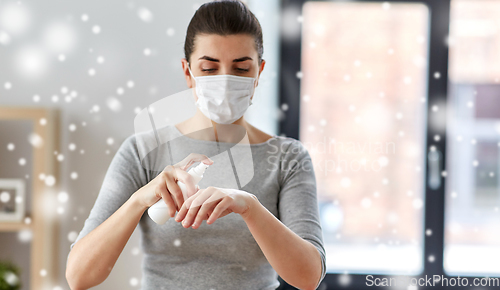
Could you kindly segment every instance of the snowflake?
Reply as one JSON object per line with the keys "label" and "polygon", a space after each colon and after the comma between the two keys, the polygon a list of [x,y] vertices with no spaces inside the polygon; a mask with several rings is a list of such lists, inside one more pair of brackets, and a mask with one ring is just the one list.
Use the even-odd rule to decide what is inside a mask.
{"label": "snowflake", "polygon": [[100,26],[96,25],[92,27],[92,31],[94,34],[98,34],[102,31],[101,30]]}
{"label": "snowflake", "polygon": [[153,16],[152,12],[148,9],[144,7],[142,7],[138,9],[137,14],[140,19],[145,22],[148,23],[152,21],[153,21]]}
{"label": "snowflake", "polygon": [[175,35],[175,29],[173,28],[168,28],[166,32],[167,35],[171,37]]}

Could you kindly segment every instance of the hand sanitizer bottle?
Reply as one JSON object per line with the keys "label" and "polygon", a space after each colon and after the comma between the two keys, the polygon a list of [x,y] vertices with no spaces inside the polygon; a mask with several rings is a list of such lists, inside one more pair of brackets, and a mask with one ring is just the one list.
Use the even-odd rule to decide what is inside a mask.
{"label": "hand sanitizer bottle", "polygon": [[[158,201],[148,209],[148,214],[152,220],[156,223],[160,225],[164,224],[170,218],[169,209],[166,203],[161,199]],[[205,170],[210,166],[201,162],[196,167],[192,167],[188,172],[193,178],[195,189],[197,185],[202,178]],[[184,200],[188,199],[194,192],[188,192],[186,185],[180,181],[177,182],[183,194]]]}

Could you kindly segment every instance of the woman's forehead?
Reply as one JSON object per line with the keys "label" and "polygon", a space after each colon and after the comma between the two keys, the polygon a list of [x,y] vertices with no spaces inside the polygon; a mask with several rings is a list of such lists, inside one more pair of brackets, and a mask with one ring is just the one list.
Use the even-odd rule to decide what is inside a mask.
{"label": "woman's forehead", "polygon": [[255,45],[255,41],[252,36],[245,34],[225,35],[225,36],[214,34],[202,34],[196,36],[193,54],[193,60],[198,59],[203,56],[207,56],[218,59],[221,61],[231,61],[243,57],[248,56],[255,60],[257,56],[257,51]]}

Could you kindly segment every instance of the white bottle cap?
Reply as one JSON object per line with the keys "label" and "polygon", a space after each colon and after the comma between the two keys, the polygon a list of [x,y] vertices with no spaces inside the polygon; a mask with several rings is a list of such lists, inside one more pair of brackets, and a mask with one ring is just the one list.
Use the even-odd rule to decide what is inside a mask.
{"label": "white bottle cap", "polygon": [[201,163],[192,169],[193,173],[201,177],[205,171],[210,165],[206,164],[202,162],[199,162]]}

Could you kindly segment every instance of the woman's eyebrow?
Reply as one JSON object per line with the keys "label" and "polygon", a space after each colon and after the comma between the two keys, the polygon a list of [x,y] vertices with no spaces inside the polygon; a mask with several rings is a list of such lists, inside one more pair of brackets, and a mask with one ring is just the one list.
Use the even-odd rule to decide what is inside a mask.
{"label": "woman's eyebrow", "polygon": [[219,62],[219,60],[205,55],[199,58],[200,60],[203,59],[210,61],[217,62]]}
{"label": "woman's eyebrow", "polygon": [[[220,62],[219,59],[216,59],[205,55],[199,58],[200,60],[202,59],[214,62]],[[248,60],[254,60],[250,57],[246,56],[245,57],[237,58],[239,59],[234,59],[233,62],[242,62]]]}
{"label": "woman's eyebrow", "polygon": [[242,62],[248,60],[253,60],[253,59],[247,56],[244,57],[232,60],[234,61],[232,62]]}

